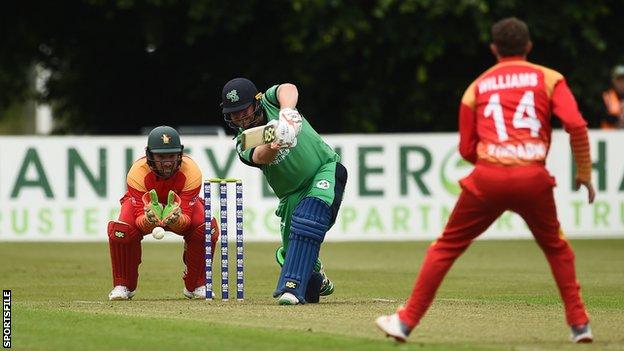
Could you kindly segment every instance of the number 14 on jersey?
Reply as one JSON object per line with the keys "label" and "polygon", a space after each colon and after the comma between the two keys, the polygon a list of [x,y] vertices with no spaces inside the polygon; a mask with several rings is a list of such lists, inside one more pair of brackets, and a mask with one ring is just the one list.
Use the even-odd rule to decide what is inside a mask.
{"label": "number 14 on jersey", "polygon": [[[536,114],[535,108],[534,95],[534,91],[526,91],[520,100],[515,110],[512,121],[513,127],[517,129],[525,128],[530,130],[531,137],[537,137],[540,129],[541,129],[541,123]],[[507,141],[509,138],[504,118],[502,105],[500,103],[500,97],[499,93],[493,93],[490,97],[487,105],[484,110],[484,116],[487,118],[492,117],[494,121],[496,131],[500,142]]]}

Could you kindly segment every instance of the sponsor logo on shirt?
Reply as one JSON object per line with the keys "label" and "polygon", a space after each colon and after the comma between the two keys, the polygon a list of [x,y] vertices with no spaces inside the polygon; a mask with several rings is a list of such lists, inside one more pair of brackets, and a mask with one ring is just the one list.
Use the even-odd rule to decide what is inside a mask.
{"label": "sponsor logo on shirt", "polygon": [[486,154],[485,158],[487,159],[491,158],[500,160],[505,159],[509,160],[532,161],[543,161],[546,157],[547,149],[545,144],[540,142],[535,143],[529,142],[517,144],[484,144]]}
{"label": "sponsor logo on shirt", "polygon": [[325,190],[329,189],[330,185],[330,182],[326,180],[321,180],[317,182],[316,185],[317,188]]}
{"label": "sponsor logo on shirt", "polygon": [[272,165],[276,165],[280,163],[287,157],[290,152],[290,149],[284,148],[286,149],[280,149],[277,154],[273,162],[269,163]]}

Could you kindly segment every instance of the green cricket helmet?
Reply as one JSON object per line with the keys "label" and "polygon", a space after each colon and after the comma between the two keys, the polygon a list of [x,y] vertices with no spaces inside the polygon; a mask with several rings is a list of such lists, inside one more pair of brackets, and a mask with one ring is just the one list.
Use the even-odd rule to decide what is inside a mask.
{"label": "green cricket helmet", "polygon": [[[245,78],[234,78],[226,83],[222,90],[222,102],[221,104],[223,116],[229,127],[238,132],[240,128],[245,129],[259,125],[263,119],[263,112],[260,102],[262,95],[258,90],[253,82]],[[246,116],[239,117],[236,124],[232,119],[232,113],[238,112],[246,109],[253,104],[254,106],[253,112]]]}
{"label": "green cricket helmet", "polygon": [[[168,178],[178,170],[181,164],[184,146],[181,143],[179,133],[173,128],[169,126],[160,126],[153,129],[149,134],[146,149],[145,147],[147,163],[151,170],[156,173],[159,177]],[[168,167],[167,161],[158,161],[154,159],[154,154],[177,154],[178,156],[174,163],[173,167]]]}

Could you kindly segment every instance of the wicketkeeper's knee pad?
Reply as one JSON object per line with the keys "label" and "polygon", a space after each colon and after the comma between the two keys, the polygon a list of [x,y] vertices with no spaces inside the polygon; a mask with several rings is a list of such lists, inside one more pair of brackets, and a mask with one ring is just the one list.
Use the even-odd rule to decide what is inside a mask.
{"label": "wicketkeeper's knee pad", "polygon": [[[203,223],[198,226],[187,235],[184,236],[186,242],[193,241],[201,241],[203,245],[205,241],[205,224]],[[218,240],[220,233],[219,226],[217,220],[213,217],[211,221],[211,235],[210,235],[213,246]]]}
{"label": "wicketkeeper's knee pad", "polygon": [[294,294],[303,303],[308,282],[314,266],[317,260],[321,244],[329,227],[331,219],[331,211],[330,206],[323,201],[313,197],[306,197],[299,203],[294,212],[291,221],[291,227],[289,239],[289,245],[286,253],[286,257],[274,296],[278,296],[284,292],[288,291]]}
{"label": "wicketkeeper's knee pad", "polygon": [[136,227],[132,227],[128,224],[124,222],[118,221],[109,221],[107,229],[108,234],[110,242],[127,243],[137,241],[141,241],[142,236]]}

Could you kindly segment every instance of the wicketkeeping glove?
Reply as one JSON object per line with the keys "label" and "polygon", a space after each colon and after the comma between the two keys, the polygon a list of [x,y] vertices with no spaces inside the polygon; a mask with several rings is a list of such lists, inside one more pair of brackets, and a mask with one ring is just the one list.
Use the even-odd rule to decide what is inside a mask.
{"label": "wicketkeeping glove", "polygon": [[174,191],[170,190],[168,196],[167,205],[164,206],[162,213],[162,223],[166,226],[171,226],[177,224],[180,218],[182,212],[180,206],[181,199]]}
{"label": "wicketkeeping glove", "polygon": [[162,217],[163,209],[163,205],[159,203],[157,192],[153,189],[147,192],[142,196],[142,200],[144,205],[144,211],[146,218],[150,223],[155,225],[160,223]]}

